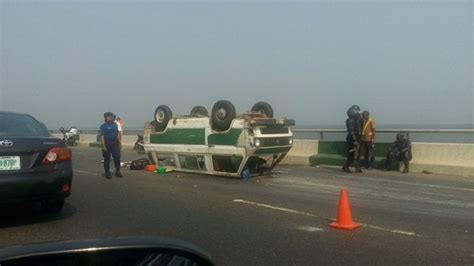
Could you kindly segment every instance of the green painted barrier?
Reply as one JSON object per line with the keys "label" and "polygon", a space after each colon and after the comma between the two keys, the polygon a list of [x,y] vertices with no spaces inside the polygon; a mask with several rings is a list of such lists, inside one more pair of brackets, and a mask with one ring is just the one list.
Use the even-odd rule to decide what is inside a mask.
{"label": "green painted barrier", "polygon": [[[348,144],[344,141],[319,141],[318,146],[318,154],[314,155],[310,157],[310,165],[328,165],[341,166],[345,163],[348,151]],[[383,168],[385,163],[385,157],[391,146],[391,143],[375,143],[375,155],[374,168]],[[363,150],[361,150],[361,158],[363,161]]]}
{"label": "green painted barrier", "polygon": [[[346,142],[344,141],[319,141],[318,146],[318,154],[328,154],[341,155],[346,156],[348,151],[348,146]],[[392,144],[390,143],[375,143],[375,156],[378,157],[385,157]]]}

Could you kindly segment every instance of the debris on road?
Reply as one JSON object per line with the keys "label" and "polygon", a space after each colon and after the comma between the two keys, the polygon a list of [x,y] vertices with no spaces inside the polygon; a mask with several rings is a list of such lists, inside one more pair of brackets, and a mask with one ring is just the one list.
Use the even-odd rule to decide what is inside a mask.
{"label": "debris on road", "polygon": [[154,164],[150,164],[146,166],[145,165],[145,170],[149,172],[155,172],[157,170],[157,166]]}
{"label": "debris on road", "polygon": [[146,168],[147,166],[151,164],[149,160],[146,158],[139,158],[141,159],[134,160],[131,162],[130,167],[131,170],[142,170]]}

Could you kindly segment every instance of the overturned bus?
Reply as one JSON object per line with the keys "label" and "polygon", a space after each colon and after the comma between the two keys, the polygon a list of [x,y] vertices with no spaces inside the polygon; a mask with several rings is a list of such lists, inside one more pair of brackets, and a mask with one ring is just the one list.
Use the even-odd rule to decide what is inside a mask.
{"label": "overturned bus", "polygon": [[167,105],[161,105],[156,108],[153,121],[145,124],[144,137],[144,149],[150,159],[156,164],[172,166],[178,171],[226,176],[241,177],[251,175],[259,175],[269,173],[282,160],[292,147],[293,141],[293,133],[290,127],[295,125],[294,120],[283,118],[273,118],[273,109],[268,103],[260,102],[254,105],[249,112],[237,116],[233,103],[223,100],[215,103],[210,115],[205,107],[197,106],[192,109],[189,116],[183,116],[175,115]]}

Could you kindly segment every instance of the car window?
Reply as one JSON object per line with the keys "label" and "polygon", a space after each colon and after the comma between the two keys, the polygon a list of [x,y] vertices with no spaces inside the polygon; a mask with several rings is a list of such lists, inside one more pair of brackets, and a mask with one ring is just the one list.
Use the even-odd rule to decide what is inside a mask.
{"label": "car window", "polygon": [[33,118],[27,115],[7,114],[0,114],[0,136],[48,136],[49,134],[46,128]]}

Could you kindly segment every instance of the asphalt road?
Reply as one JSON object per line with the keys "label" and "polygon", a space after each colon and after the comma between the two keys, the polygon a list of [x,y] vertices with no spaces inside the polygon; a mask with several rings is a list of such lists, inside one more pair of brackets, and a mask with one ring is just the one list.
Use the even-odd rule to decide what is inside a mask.
{"label": "asphalt road", "polygon": [[[72,194],[60,216],[48,216],[42,213],[38,205],[26,205],[19,207],[4,207],[0,209],[0,247],[34,242],[126,236],[167,236],[191,242],[210,252],[218,265],[348,265],[474,265],[474,178],[417,174],[413,175],[372,171],[361,174],[345,174],[336,169],[280,165],[272,176],[254,178],[248,181],[227,178],[177,173],[157,175],[141,171],[123,170],[125,178],[108,180],[103,177],[100,153],[98,149],[74,148],[74,171]],[[364,226],[353,233],[331,229],[327,224],[336,217],[340,188],[348,189],[354,218]],[[127,160],[141,157],[127,150],[123,156]]]}

